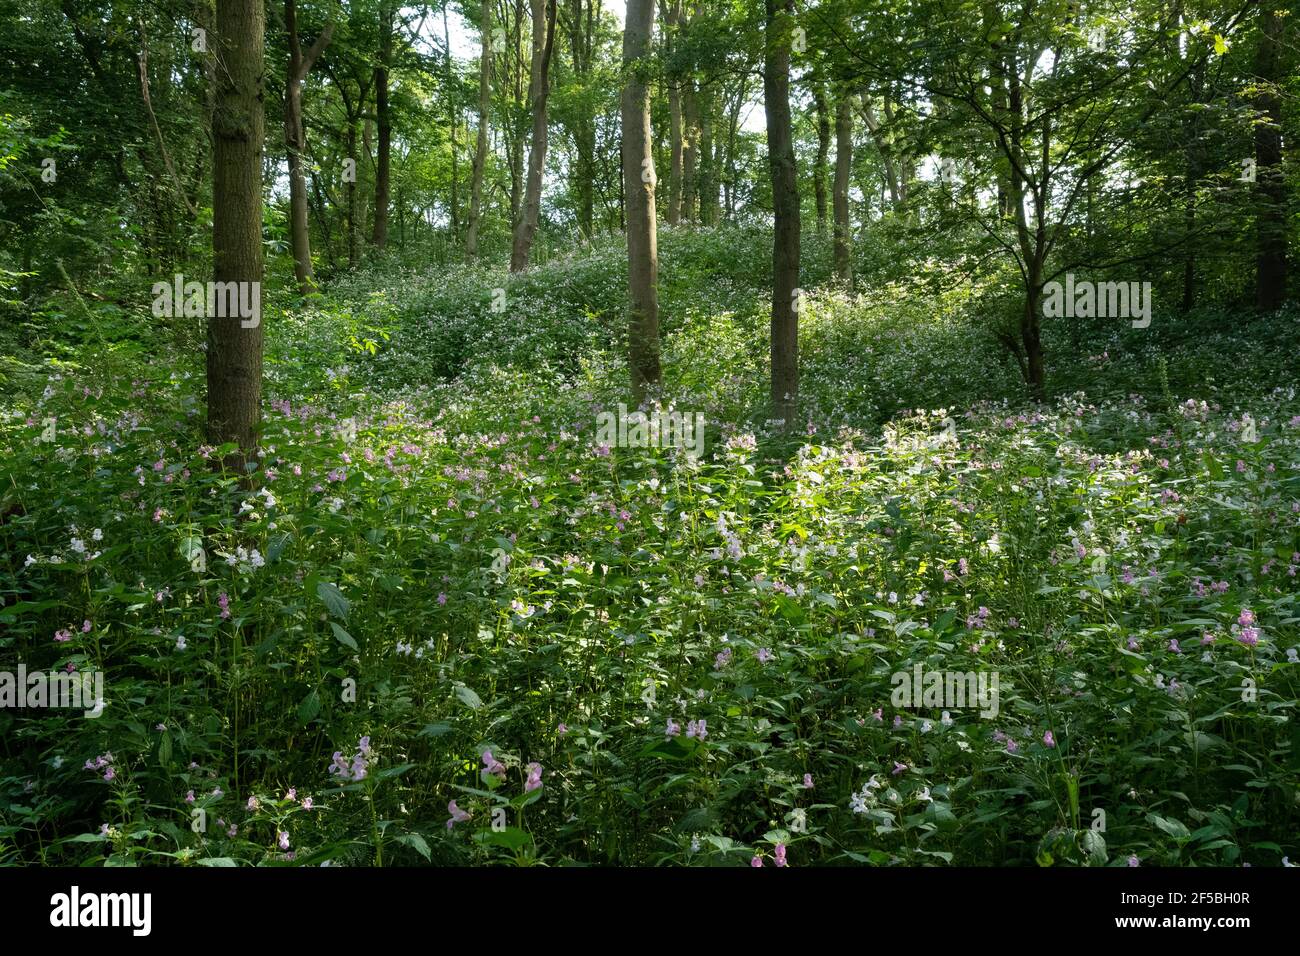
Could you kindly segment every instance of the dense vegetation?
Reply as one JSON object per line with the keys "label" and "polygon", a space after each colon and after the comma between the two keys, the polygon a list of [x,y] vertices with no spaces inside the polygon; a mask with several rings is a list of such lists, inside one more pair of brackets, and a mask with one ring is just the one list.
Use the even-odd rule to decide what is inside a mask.
{"label": "dense vegetation", "polygon": [[[1251,95],[1291,100],[1289,64],[1270,88],[1255,50],[1282,14],[1144,3],[1161,29],[1108,12],[1113,45],[1157,58],[1138,67],[1076,62],[1065,46],[1035,91],[1080,152],[1056,144],[1029,106],[1010,160],[1051,153],[1040,176],[1004,163],[961,74],[985,54],[980,25],[1012,17],[1027,48],[1059,25],[1056,7],[919,3],[879,11],[867,0],[811,7],[809,64],[794,71],[797,256],[785,257],[762,133],[719,132],[772,74],[773,4],[713,3],[665,5],[645,89],[655,163],[683,167],[657,189],[666,218],[648,274],[620,221],[619,102],[618,23],[598,7],[562,0],[552,122],[563,134],[539,202],[538,241],[507,269],[528,219],[526,8],[505,3],[514,59],[488,86],[495,145],[484,162],[481,248],[466,251],[477,63],[422,46],[416,22],[443,9],[360,3],[298,11],[311,44],[267,23],[267,60],[306,69],[306,131],[316,153],[307,270],[286,224],[295,200],[275,184],[297,146],[268,142],[255,439],[215,427],[212,319],[157,315],[153,282],[211,274],[212,171],[205,169],[204,66],[182,62],[189,31],[159,40],[165,7],[0,1],[18,27],[0,43],[16,62],[43,44],[81,51],[39,78],[6,65],[0,92],[0,670],[104,674],[103,714],[0,707],[0,863],[99,865],[635,864],[646,865],[1279,865],[1300,858],[1300,396],[1296,382],[1297,310],[1273,270],[1272,194],[1240,204],[1225,197],[1263,115]],[[1040,305],[1057,271],[1152,282],[1151,319],[1044,317]],[[380,119],[366,103],[382,70],[393,87],[394,185],[381,199],[369,170],[346,199],[323,170]],[[635,402],[704,416],[704,449],[610,446],[598,416]],[[848,179],[818,209],[819,113],[832,120],[841,86],[877,97],[879,128],[855,129]],[[784,413],[776,395],[782,272],[793,268],[797,398]],[[899,702],[899,676],[974,675],[991,699]],[[674,156],[683,96],[717,124],[705,173]],[[160,151],[132,70],[145,36],[153,46]],[[963,191],[924,166],[962,142]],[[1138,183],[1095,161],[1116,135]],[[135,82],[121,127],[94,112]],[[369,226],[388,201],[402,230],[379,241]],[[1186,156],[1167,155],[1186,123],[1206,125]],[[1055,192],[1052,176],[1086,185],[1086,206]],[[69,156],[42,195],[40,156]],[[1107,117],[1067,100],[1085,83]],[[925,44],[859,48],[893,32]],[[470,31],[490,6],[459,8]],[[975,53],[954,60],[962,30]],[[1283,255],[1297,222],[1284,213]]]}

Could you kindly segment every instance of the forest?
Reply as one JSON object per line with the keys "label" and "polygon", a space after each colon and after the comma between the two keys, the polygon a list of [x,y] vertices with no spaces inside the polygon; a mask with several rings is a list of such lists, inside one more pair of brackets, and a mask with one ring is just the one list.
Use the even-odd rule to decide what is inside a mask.
{"label": "forest", "polygon": [[1300,307],[1294,263],[1300,218],[1300,6],[1265,0],[0,0],[0,867],[1291,867],[1300,862]]}

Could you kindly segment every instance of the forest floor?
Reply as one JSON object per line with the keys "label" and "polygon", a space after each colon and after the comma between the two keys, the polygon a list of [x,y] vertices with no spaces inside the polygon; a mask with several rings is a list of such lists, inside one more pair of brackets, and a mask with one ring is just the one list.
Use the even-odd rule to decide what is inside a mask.
{"label": "forest floor", "polygon": [[70,301],[63,319],[87,312],[76,339],[33,326],[33,349],[0,372],[0,652],[28,669],[104,675],[104,713],[0,711],[0,862],[401,863],[1274,865],[1299,856],[1300,398],[1295,389],[1295,313],[1263,318],[1208,312],[1138,330],[1108,319],[1046,329],[1051,400],[1034,406],[981,311],[959,292],[888,288],[850,296],[830,288],[814,243],[801,322],[803,408],[793,439],[764,423],[770,238],[756,230],[664,231],[661,266],[666,407],[704,418],[702,455],[655,447],[610,447],[598,438],[599,416],[626,401],[622,335],[626,263],[615,241],[575,252],[522,275],[455,266],[362,271],[307,305],[278,294],[268,299],[263,454],[253,482],[209,466],[223,451],[202,446],[202,332],[177,319],[159,343],[155,319],[114,305]]}

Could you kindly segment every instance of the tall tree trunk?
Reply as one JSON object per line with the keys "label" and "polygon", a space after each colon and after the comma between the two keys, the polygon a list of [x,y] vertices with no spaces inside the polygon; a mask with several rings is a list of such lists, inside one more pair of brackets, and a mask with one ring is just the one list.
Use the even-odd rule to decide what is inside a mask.
{"label": "tall tree trunk", "polygon": [[308,218],[308,199],[301,154],[305,147],[305,138],[302,109],[302,93],[306,78],[320,54],[329,43],[334,25],[328,24],[306,53],[302,51],[297,25],[295,0],[285,0],[285,22],[290,54],[286,79],[284,128],[290,188],[290,230],[296,282],[300,294],[307,295],[315,289],[311,254]]}
{"label": "tall tree trunk", "polygon": [[347,198],[347,238],[349,266],[354,267],[358,260],[357,192],[356,175],[356,159],[357,131],[355,118],[348,117],[348,153],[353,162],[352,177],[345,183]]}
{"label": "tall tree trunk", "polygon": [[683,165],[680,219],[687,222],[697,221],[697,169],[699,134],[699,115],[696,83],[693,77],[687,76],[683,82],[681,95],[683,115]]}
{"label": "tall tree trunk", "polygon": [[831,134],[831,126],[824,85],[819,79],[813,83],[813,97],[816,119],[818,146],[813,173],[818,236],[825,237],[827,229],[827,207],[826,174]]}
{"label": "tall tree trunk", "polygon": [[[570,179],[571,186],[577,197],[577,222],[583,241],[591,240],[594,230],[595,184],[596,172],[596,131],[593,111],[584,98],[579,105],[572,123],[575,153]],[[589,90],[596,40],[597,15],[600,9],[600,0],[586,0],[584,10],[584,0],[566,0],[569,17],[570,49],[572,54],[574,74],[583,90]]]}
{"label": "tall tree trunk", "polygon": [[621,105],[623,137],[622,173],[627,206],[627,245],[629,268],[629,363],[634,399],[639,405],[648,387],[658,386],[660,379],[657,285],[657,235],[649,87],[641,70],[648,55],[654,16],[654,0],[627,0],[623,48],[624,85]]}
{"label": "tall tree trunk", "polygon": [[771,394],[772,414],[785,430],[792,426],[798,406],[798,293],[800,250],[799,200],[789,97],[790,51],[794,0],[765,0],[765,24],[763,73],[768,152],[773,195],[774,221],[773,261],[774,279],[771,318]]}
{"label": "tall tree trunk", "polygon": [[549,67],[553,48],[556,14],[556,0],[532,0],[532,17],[533,29],[530,95],[532,114],[532,127],[524,201],[514,232],[510,268],[511,273],[527,269],[530,250],[539,225],[542,184],[548,136],[547,121],[547,101],[549,90]]}
{"label": "tall tree trunk", "polygon": [[1254,106],[1259,115],[1255,127],[1255,150],[1257,191],[1256,234],[1256,308],[1271,311],[1279,308],[1286,298],[1288,277],[1288,211],[1286,182],[1283,168],[1281,77],[1280,60],[1283,20],[1267,2],[1260,10],[1260,32],[1254,67],[1258,85]]}
{"label": "tall tree trunk", "polygon": [[[670,71],[666,77],[669,105],[670,175],[666,219],[669,225],[677,226],[681,217],[683,182],[683,121],[680,84],[683,78],[675,71]],[[670,57],[675,49],[682,10],[682,0],[661,1],[661,14],[664,26],[664,41],[667,52]]]}
{"label": "tall tree trunk", "polygon": [[716,226],[719,217],[718,182],[715,159],[713,116],[714,110],[714,94],[711,87],[701,87],[698,95],[700,130],[699,169],[698,177],[699,191],[699,216],[701,223],[707,226]]}
{"label": "tall tree trunk", "polygon": [[853,280],[852,251],[852,228],[850,218],[848,189],[852,165],[852,118],[853,104],[851,94],[845,89],[837,99],[835,130],[836,154],[833,187],[834,246],[833,254],[836,279],[851,288]]}
{"label": "tall tree trunk", "polygon": [[476,147],[472,170],[471,201],[465,248],[466,258],[471,260],[477,257],[480,225],[483,180],[488,151],[489,115],[491,91],[491,0],[481,0],[481,49],[478,104],[478,126]]}
{"label": "tall tree trunk", "polygon": [[394,11],[388,0],[383,0],[380,10],[380,39],[379,62],[374,71],[374,79],[376,91],[377,153],[375,180],[375,206],[373,224],[372,243],[382,250],[387,244],[389,209],[391,142],[391,121],[388,94],[389,69],[392,49]]}
{"label": "tall tree trunk", "polygon": [[263,276],[262,237],[262,152],[265,132],[264,101],[264,46],[265,12],[262,0],[225,0],[217,6],[215,47],[219,65],[212,121],[214,152],[213,191],[213,258],[215,282],[243,284],[250,293],[256,288],[258,322],[250,327],[238,316],[208,319],[206,364],[207,384],[207,432],[213,444],[236,443],[243,454],[227,460],[237,466],[255,452],[258,440],[262,375],[263,331],[260,319],[260,286]]}
{"label": "tall tree trunk", "polygon": [[456,101],[455,88],[454,67],[451,49],[447,12],[448,0],[443,0],[442,16],[444,29],[445,62],[445,84],[450,116],[451,175],[450,206],[451,240],[455,243],[459,235],[458,156],[457,131],[459,123],[459,108]]}

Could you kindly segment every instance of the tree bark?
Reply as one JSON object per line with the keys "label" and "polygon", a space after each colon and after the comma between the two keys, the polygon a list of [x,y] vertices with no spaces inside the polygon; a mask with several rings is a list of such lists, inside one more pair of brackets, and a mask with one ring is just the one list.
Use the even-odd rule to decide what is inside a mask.
{"label": "tree bark", "polygon": [[307,76],[321,53],[330,42],[334,25],[328,24],[305,54],[302,50],[297,26],[295,0],[285,0],[285,22],[290,54],[286,77],[284,129],[290,188],[290,230],[296,282],[300,294],[306,295],[315,290],[308,220],[308,199],[301,155],[306,146],[302,110],[302,90]]}
{"label": "tree bark", "polygon": [[532,0],[532,19],[533,27],[530,96],[532,115],[532,128],[524,200],[514,232],[510,268],[511,273],[527,269],[529,254],[539,225],[543,173],[547,146],[547,101],[549,90],[549,67],[553,48],[556,14],[556,0]]}
{"label": "tree bark", "polygon": [[623,177],[627,208],[626,236],[629,267],[629,363],[634,400],[639,405],[648,389],[658,385],[660,380],[657,286],[657,234],[649,88],[644,71],[647,62],[654,17],[654,0],[627,0],[623,47],[623,65],[625,76],[621,105],[623,137]]}
{"label": "tree bark", "polygon": [[1254,105],[1258,115],[1255,127],[1255,143],[1257,206],[1256,219],[1256,308],[1272,312],[1280,307],[1286,298],[1288,277],[1287,221],[1288,213],[1286,182],[1283,167],[1282,118],[1282,101],[1278,84],[1281,79],[1280,60],[1283,20],[1269,3],[1260,9],[1260,35],[1257,47],[1254,68],[1259,88]]}
{"label": "tree bark", "polygon": [[389,209],[391,140],[391,120],[388,95],[389,66],[392,51],[393,7],[387,2],[382,2],[380,9],[380,39],[379,62],[374,71],[374,81],[376,89],[377,154],[375,177],[375,205],[371,243],[381,250],[387,245]]}
{"label": "tree bark", "polygon": [[852,251],[852,228],[850,218],[848,189],[852,165],[852,96],[847,91],[843,91],[837,101],[835,129],[836,155],[832,193],[834,225],[834,238],[833,257],[836,279],[851,288],[853,280]]}
{"label": "tree bark", "polygon": [[[260,285],[263,275],[262,236],[262,153],[265,133],[264,100],[264,47],[265,13],[262,0],[225,0],[217,6],[215,49],[219,65],[212,122],[214,151],[213,196],[213,257],[215,282],[256,283],[260,319]],[[243,454],[229,457],[229,464],[240,465],[255,452],[259,433],[263,343],[262,323],[246,328],[238,316],[222,318],[209,317],[207,333],[207,432],[213,444],[236,443]]]}
{"label": "tree bark", "polygon": [[472,170],[471,191],[471,202],[465,248],[467,261],[477,258],[481,213],[482,187],[488,150],[489,116],[491,89],[491,0],[481,0],[481,50],[478,104],[478,127],[476,147]]}
{"label": "tree bark", "polygon": [[[665,78],[669,103],[670,175],[666,219],[669,225],[677,225],[681,219],[683,171],[683,121],[680,84],[681,78],[671,70]],[[681,22],[682,0],[661,1],[661,13],[664,26],[664,41],[667,54],[671,58],[676,46],[678,28]]]}
{"label": "tree bark", "polygon": [[695,80],[690,75],[683,79],[681,93],[683,120],[683,164],[680,221],[693,222],[697,220],[697,169],[699,134],[699,114]]}
{"label": "tree bark", "polygon": [[454,243],[458,238],[460,229],[459,220],[459,183],[457,133],[459,117],[459,109],[456,101],[455,88],[454,67],[451,49],[447,11],[448,0],[444,0],[442,14],[444,31],[445,61],[445,84],[450,116],[451,173],[450,206],[451,239]]}
{"label": "tree bark", "polygon": [[770,331],[771,339],[771,399],[773,419],[785,430],[792,426],[798,405],[798,293],[800,248],[799,200],[789,97],[790,55],[793,0],[765,0],[765,25],[763,79],[769,161],[773,195],[774,221],[773,263],[774,277]]}
{"label": "tree bark", "polygon": [[813,99],[815,108],[818,146],[813,173],[818,236],[825,237],[827,228],[827,208],[826,175],[831,134],[831,127],[824,86],[818,79],[813,85]]}

